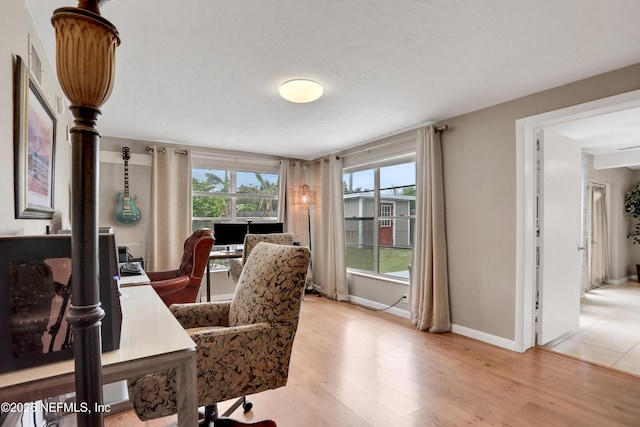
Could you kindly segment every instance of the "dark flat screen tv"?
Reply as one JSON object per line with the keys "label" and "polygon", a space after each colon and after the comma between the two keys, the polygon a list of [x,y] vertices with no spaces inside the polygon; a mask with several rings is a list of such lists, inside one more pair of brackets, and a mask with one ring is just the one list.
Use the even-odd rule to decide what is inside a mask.
{"label": "dark flat screen tv", "polygon": [[283,223],[271,222],[251,222],[248,227],[248,233],[253,234],[266,234],[279,233],[283,233],[284,231]]}
{"label": "dark flat screen tv", "polygon": [[243,244],[245,235],[247,232],[247,224],[231,223],[215,223],[213,230],[216,246],[237,245]]}
{"label": "dark flat screen tv", "polygon": [[[71,287],[72,264],[70,235],[45,235],[37,236],[0,237],[0,318],[0,342],[6,343],[0,348],[0,372],[8,372],[73,358],[73,335],[66,318],[72,302]],[[100,234],[99,239],[99,275],[100,297],[105,316],[102,320],[101,333],[103,351],[117,350],[120,346],[122,315],[118,287],[117,249],[114,234]]]}

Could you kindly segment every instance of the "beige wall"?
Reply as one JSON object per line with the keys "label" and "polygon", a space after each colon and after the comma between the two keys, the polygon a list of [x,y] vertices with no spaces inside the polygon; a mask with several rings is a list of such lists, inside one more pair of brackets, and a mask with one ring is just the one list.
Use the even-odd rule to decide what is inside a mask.
{"label": "beige wall", "polygon": [[634,90],[640,89],[640,64],[632,66],[525,97],[443,121],[451,127],[443,136],[444,175],[452,323],[460,326],[510,340],[515,339],[516,191],[516,169],[515,120]]}
{"label": "beige wall", "polygon": [[[12,235],[19,234],[32,235],[45,234],[47,225],[53,225],[56,229],[70,227],[69,211],[70,187],[70,145],[67,140],[67,127],[73,122],[67,110],[61,113],[56,112],[56,95],[62,97],[63,95],[57,83],[57,78],[45,55],[29,14],[23,0],[2,0],[0,4],[0,16],[4,17],[0,29],[0,149],[3,154],[0,159],[0,201],[0,235]],[[21,56],[26,63],[28,61],[29,41],[33,44],[42,62],[43,72],[41,90],[48,103],[53,109],[57,117],[57,138],[54,159],[55,163],[54,216],[53,220],[15,219],[13,160],[13,79],[16,55]]]}

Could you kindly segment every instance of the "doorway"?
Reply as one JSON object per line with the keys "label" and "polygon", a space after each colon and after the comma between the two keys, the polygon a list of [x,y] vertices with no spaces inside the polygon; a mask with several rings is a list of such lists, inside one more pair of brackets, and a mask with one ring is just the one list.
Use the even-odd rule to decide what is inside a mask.
{"label": "doorway", "polygon": [[[379,222],[379,244],[382,246],[394,246],[394,221],[391,219],[381,219]],[[381,218],[394,216],[394,203],[380,202],[380,214]]]}
{"label": "doorway", "polygon": [[[534,346],[536,341],[536,321],[539,314],[544,316],[544,301],[542,311],[538,311],[536,298],[540,290],[544,293],[545,287],[544,279],[538,283],[538,265],[540,244],[538,240],[536,219],[538,211],[537,154],[537,132],[551,126],[587,117],[593,117],[612,112],[622,111],[640,107],[640,90],[623,94],[523,119],[516,120],[516,155],[517,191],[517,236],[516,259],[516,329],[514,350],[522,352]],[[580,242],[575,242],[576,248],[581,247]]]}

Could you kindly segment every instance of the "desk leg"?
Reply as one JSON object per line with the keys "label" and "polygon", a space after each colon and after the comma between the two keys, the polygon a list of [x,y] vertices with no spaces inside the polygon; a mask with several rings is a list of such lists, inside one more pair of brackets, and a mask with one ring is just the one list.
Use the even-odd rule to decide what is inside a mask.
{"label": "desk leg", "polygon": [[208,302],[210,302],[210,259],[209,261],[208,259],[206,268],[207,276],[206,281],[207,301]]}
{"label": "desk leg", "polygon": [[194,349],[189,357],[185,359],[183,363],[176,368],[176,393],[178,417],[178,427],[192,427],[197,426],[198,420],[197,393],[197,389],[196,354]]}

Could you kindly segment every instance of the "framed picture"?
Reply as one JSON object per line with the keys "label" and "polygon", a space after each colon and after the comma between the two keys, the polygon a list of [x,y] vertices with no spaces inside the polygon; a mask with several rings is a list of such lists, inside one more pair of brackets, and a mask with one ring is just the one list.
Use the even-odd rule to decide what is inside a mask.
{"label": "framed picture", "polygon": [[54,162],[56,127],[56,117],[35,83],[32,79],[29,71],[21,57],[17,56],[14,81],[14,180],[15,202],[15,218],[52,219],[54,211]]}

